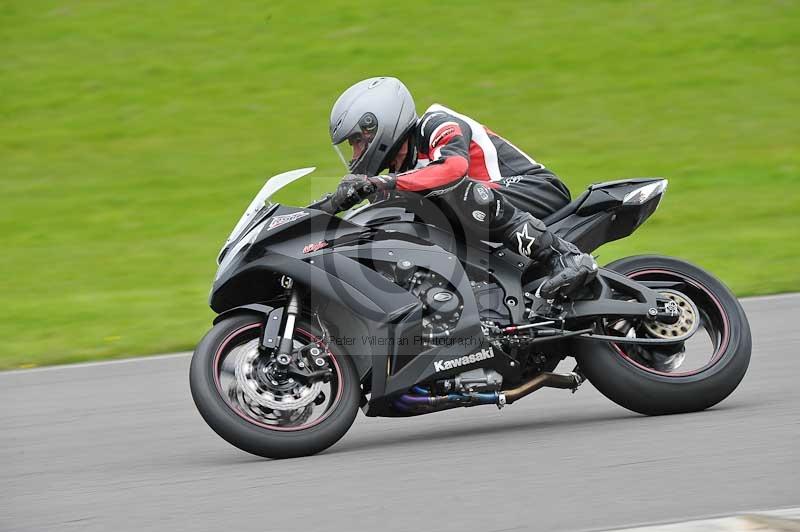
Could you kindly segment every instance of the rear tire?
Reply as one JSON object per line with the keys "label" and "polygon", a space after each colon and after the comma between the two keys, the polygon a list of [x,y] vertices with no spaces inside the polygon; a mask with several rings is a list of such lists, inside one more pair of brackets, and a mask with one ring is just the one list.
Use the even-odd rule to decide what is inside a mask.
{"label": "rear tire", "polygon": [[[219,377],[215,375],[218,370],[219,354],[229,342],[234,349],[238,334],[242,335],[240,346],[263,328],[263,316],[251,314],[238,314],[225,319],[214,326],[201,341],[194,352],[190,369],[190,385],[193,399],[204,420],[219,436],[240,449],[258,456],[277,459],[311,455],[320,452],[337,442],[347,431],[354,421],[359,407],[360,387],[356,369],[349,357],[335,354],[327,347],[328,357],[335,357],[335,367],[339,386],[341,390],[331,408],[318,423],[295,429],[276,429],[257,424],[235,409],[222,395],[218,383]],[[318,339],[321,335],[309,321],[298,317],[296,328]]]}
{"label": "rear tire", "polygon": [[[724,284],[700,268],[682,260],[660,256],[636,256],[618,260],[605,267],[632,278],[648,277],[653,279],[678,277],[685,279],[687,287],[708,301],[706,312],[710,322],[716,322],[727,328],[714,346],[715,351],[708,364],[692,372],[671,374],[647,368],[627,356],[624,350],[611,343],[582,340],[575,341],[576,356],[581,370],[592,384],[604,395],[621,406],[641,414],[656,415],[691,412],[706,409],[720,402],[733,392],[743,378],[748,367],[751,353],[751,335],[747,318],[737,299]],[[714,320],[715,312],[720,315]]]}

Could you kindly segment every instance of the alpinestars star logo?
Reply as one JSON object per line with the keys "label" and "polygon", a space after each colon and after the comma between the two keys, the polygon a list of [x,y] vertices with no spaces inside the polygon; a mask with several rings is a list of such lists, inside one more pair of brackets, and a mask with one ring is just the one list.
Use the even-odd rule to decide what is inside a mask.
{"label": "alpinestars star logo", "polygon": [[529,235],[529,225],[526,223],[523,227],[522,231],[515,232],[516,237],[518,241],[518,248],[519,254],[527,257],[531,257],[532,247],[536,238]]}
{"label": "alpinestars star logo", "polygon": [[450,360],[438,360],[434,362],[434,371],[437,372],[445,371],[463,366],[473,364],[494,357],[493,348],[489,347],[475,353]]}
{"label": "alpinestars star logo", "polygon": [[272,229],[291,222],[308,215],[310,213],[303,211],[299,212],[277,216],[272,218],[268,226],[268,230]]}

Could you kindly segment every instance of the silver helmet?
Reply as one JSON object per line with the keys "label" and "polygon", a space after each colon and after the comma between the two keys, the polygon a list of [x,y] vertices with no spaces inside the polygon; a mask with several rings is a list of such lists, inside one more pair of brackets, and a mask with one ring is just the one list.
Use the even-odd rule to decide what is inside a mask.
{"label": "silver helmet", "polygon": [[[350,172],[372,176],[376,175],[389,166],[389,157],[393,157],[411,129],[416,125],[418,119],[413,99],[407,87],[397,78],[389,77],[374,77],[359,82],[347,89],[338,99],[332,108],[330,120],[330,134],[334,147]],[[341,151],[343,146],[347,151],[348,157]]]}

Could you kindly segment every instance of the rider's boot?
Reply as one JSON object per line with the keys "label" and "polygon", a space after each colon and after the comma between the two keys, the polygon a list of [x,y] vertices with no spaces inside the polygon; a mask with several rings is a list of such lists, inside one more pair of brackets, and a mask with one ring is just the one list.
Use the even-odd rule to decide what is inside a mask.
{"label": "rider's boot", "polygon": [[542,283],[537,291],[537,295],[546,299],[554,299],[557,295],[569,296],[596,278],[598,267],[592,255],[583,253],[573,244],[564,240],[550,232],[543,222],[531,216],[507,233],[504,241],[507,246],[520,254],[535,260],[549,272],[549,277]]}

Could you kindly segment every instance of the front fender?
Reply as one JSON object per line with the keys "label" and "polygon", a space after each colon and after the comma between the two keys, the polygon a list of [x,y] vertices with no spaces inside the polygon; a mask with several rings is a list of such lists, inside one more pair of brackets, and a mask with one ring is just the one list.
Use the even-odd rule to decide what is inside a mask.
{"label": "front fender", "polygon": [[266,317],[276,308],[265,304],[254,303],[231,308],[219,314],[214,318],[213,323],[215,325],[224,319],[234,314],[245,312],[251,312],[264,315]]}

